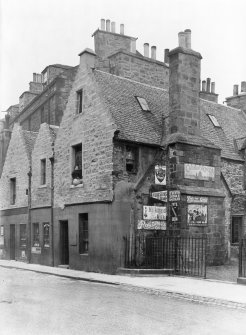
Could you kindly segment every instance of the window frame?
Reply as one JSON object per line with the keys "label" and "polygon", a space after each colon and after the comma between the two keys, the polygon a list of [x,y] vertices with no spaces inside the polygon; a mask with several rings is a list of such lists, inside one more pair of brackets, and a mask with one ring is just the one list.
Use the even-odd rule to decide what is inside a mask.
{"label": "window frame", "polygon": [[[72,184],[82,184],[83,178],[83,147],[82,142],[80,143],[78,143],[71,146],[72,155],[71,164],[72,162],[71,170]],[[78,163],[78,159],[82,160],[77,164]],[[78,181],[76,182],[75,183],[75,178]]]}
{"label": "window frame", "polygon": [[207,114],[209,118],[213,125],[217,128],[221,128],[221,127],[217,119],[214,115],[210,114]]}
{"label": "window frame", "polygon": [[12,177],[14,178],[10,178],[10,205],[15,205],[16,203],[16,177]]}
{"label": "window frame", "polygon": [[[231,244],[234,245],[238,245],[240,240],[240,236],[242,235],[243,221],[243,216],[241,215],[232,215],[231,222]],[[238,224],[237,233],[238,237],[236,242],[235,239],[234,233],[235,235],[234,227],[237,223]],[[238,219],[241,221],[237,222],[237,220]],[[234,222],[232,221],[235,220]]]}
{"label": "window frame", "polygon": [[[19,240],[20,248],[26,248],[27,246],[27,225],[23,223],[21,223],[20,226],[20,233]],[[24,235],[22,229],[25,228],[25,230]]]}
{"label": "window frame", "polygon": [[82,114],[83,110],[83,90],[82,88],[76,91],[76,114]]}
{"label": "window frame", "polygon": [[135,97],[137,100],[142,110],[142,111],[149,112],[150,112],[150,108],[146,99],[142,97],[139,96],[135,96]]}
{"label": "window frame", "polygon": [[78,235],[79,239],[78,244],[79,250],[78,250],[80,255],[88,255],[89,253],[89,214],[87,213],[80,213],[79,216],[79,233]]}
{"label": "window frame", "polygon": [[[32,225],[32,246],[35,247],[40,247],[40,230],[39,223],[35,222]],[[38,227],[37,232],[35,232],[35,227]]]}
{"label": "window frame", "polygon": [[[49,248],[50,246],[50,223],[48,222],[43,222],[43,247],[45,248]],[[46,228],[48,227],[48,234]]]}
{"label": "window frame", "polygon": [[46,158],[42,158],[41,160],[40,158],[40,185],[46,185],[47,179],[46,180],[47,174],[47,162]]}

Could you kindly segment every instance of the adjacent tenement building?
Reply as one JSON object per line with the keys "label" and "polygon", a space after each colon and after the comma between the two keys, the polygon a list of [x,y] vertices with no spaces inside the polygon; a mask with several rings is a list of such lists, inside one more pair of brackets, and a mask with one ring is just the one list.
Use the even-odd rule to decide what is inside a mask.
{"label": "adjacent tenement building", "polygon": [[[14,127],[5,162],[1,180],[1,209],[2,255],[7,258],[28,260],[34,263],[68,266],[75,269],[113,273],[125,263],[125,239],[129,241],[130,250],[136,249],[135,239],[140,236],[144,244],[148,236],[207,236],[207,264],[223,264],[230,256],[231,248],[245,232],[245,165],[246,119],[244,104],[228,106],[219,104],[214,84],[209,78],[200,85],[200,71],[202,55],[191,49],[191,30],[179,33],[179,46],[171,51],[166,50],[163,61],[156,60],[156,47],[152,46],[150,55],[149,44],[145,43],[143,55],[136,48],[136,38],[124,35],[124,27],[116,34],[114,23],[102,21],[101,28],[94,32],[95,51],[87,48],[79,54],[80,60],[78,67],[69,67],[51,66],[43,71],[43,79],[35,78],[42,81],[42,90],[34,97],[28,93],[25,99],[33,98],[21,111],[12,105],[14,116],[10,114],[9,130],[18,119],[19,125]],[[16,147],[17,136],[32,139],[32,144],[25,153]],[[27,157],[20,175],[10,169],[19,156]],[[12,204],[10,193],[13,188],[13,179],[16,179],[16,203]],[[24,236],[24,228],[19,223],[26,224],[26,247],[20,247],[20,236]]]}

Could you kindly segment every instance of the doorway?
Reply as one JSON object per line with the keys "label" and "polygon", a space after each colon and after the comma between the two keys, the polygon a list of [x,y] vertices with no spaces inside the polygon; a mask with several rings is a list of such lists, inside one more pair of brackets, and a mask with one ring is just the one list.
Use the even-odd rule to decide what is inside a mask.
{"label": "doorway", "polygon": [[69,242],[68,235],[68,221],[60,221],[60,255],[61,265],[68,265],[69,263],[69,245],[68,240]]}
{"label": "doorway", "polygon": [[14,224],[10,224],[10,258],[11,260],[15,260],[15,226]]}

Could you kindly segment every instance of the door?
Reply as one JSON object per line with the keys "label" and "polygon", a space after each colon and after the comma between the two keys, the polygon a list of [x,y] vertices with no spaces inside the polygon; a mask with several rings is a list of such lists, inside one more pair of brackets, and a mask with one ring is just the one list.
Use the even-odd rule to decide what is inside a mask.
{"label": "door", "polygon": [[68,221],[60,221],[60,254],[61,264],[64,265],[68,265],[69,263],[69,253],[68,234]]}
{"label": "door", "polygon": [[11,260],[15,260],[15,226],[16,225],[12,224],[10,226],[10,258]]}

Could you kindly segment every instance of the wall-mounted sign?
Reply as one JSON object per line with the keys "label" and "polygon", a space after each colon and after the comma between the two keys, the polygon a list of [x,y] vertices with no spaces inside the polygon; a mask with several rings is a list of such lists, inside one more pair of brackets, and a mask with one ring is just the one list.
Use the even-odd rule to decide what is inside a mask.
{"label": "wall-mounted sign", "polygon": [[142,220],[138,220],[138,229],[153,230],[166,230],[166,221],[156,221]]}
{"label": "wall-mounted sign", "polygon": [[146,220],[166,220],[166,207],[152,206],[143,206],[143,219]]}
{"label": "wall-mounted sign", "polygon": [[173,222],[177,222],[179,221],[180,209],[179,204],[177,202],[174,202],[170,203],[170,213],[171,221]]}
{"label": "wall-mounted sign", "polygon": [[24,258],[26,257],[26,253],[25,250],[22,250],[21,253],[21,257]]}
{"label": "wall-mounted sign", "polygon": [[162,201],[165,202],[167,202],[167,191],[161,191],[159,192],[152,192],[151,197]]}
{"label": "wall-mounted sign", "polygon": [[32,253],[37,254],[41,254],[41,247],[32,247]]}
{"label": "wall-mounted sign", "polygon": [[184,177],[189,179],[206,180],[214,180],[215,172],[215,168],[210,166],[199,165],[193,164],[184,164]]}
{"label": "wall-mounted sign", "polygon": [[156,165],[155,168],[155,184],[164,185],[166,185],[166,166],[158,165]]}
{"label": "wall-mounted sign", "polygon": [[207,205],[205,204],[188,204],[188,225],[206,225],[207,223]]}
{"label": "wall-mounted sign", "polygon": [[208,203],[208,197],[192,196],[187,196],[187,202],[190,203]]}
{"label": "wall-mounted sign", "polygon": [[180,191],[178,190],[172,190],[170,191],[169,192],[169,201],[172,202],[180,201]]}

